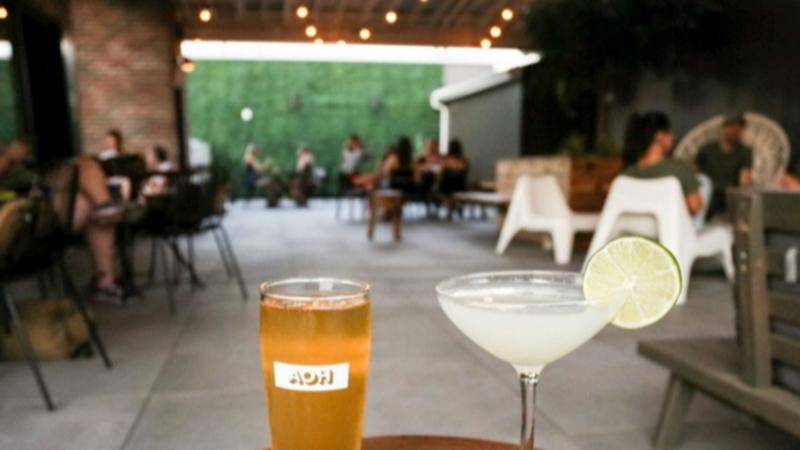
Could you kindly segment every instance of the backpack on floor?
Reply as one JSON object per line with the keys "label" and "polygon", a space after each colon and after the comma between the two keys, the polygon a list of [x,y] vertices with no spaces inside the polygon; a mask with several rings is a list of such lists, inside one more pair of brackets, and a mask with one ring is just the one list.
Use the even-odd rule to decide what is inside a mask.
{"label": "backpack on floor", "polygon": [[[84,354],[90,347],[88,329],[79,312],[69,299],[48,299],[43,300],[20,301],[16,305],[30,344],[35,355],[40,359],[56,359],[73,358]],[[16,335],[13,331],[6,328],[0,335],[0,359],[20,359],[24,357]]]}

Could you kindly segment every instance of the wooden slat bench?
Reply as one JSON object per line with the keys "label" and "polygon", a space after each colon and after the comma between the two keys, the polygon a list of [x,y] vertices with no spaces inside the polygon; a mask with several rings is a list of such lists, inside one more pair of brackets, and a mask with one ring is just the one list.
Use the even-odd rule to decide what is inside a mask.
{"label": "wooden slat bench", "polygon": [[[800,260],[787,261],[787,256],[797,259],[796,252],[788,252],[786,247],[766,244],[769,233],[788,233],[800,239],[800,192],[791,193],[768,191],[735,191],[728,194],[735,231],[736,283],[734,292],[737,310],[737,339],[702,338],[639,342],[638,350],[641,355],[669,369],[671,374],[658,426],[653,441],[653,448],[668,449],[676,442],[694,391],[700,391],[800,438],[800,391],[786,386],[776,375],[775,366],[800,375],[800,286],[790,289],[776,289],[776,282],[792,270],[792,264],[800,265]],[[797,332],[780,331],[788,328]]]}

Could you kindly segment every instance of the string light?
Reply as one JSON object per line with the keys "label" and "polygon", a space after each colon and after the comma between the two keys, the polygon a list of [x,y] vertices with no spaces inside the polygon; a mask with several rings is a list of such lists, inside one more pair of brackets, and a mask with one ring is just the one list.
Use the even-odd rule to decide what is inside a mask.
{"label": "string light", "polygon": [[211,10],[207,8],[204,8],[199,11],[198,16],[200,21],[207,23],[211,21],[213,15],[212,14]]}
{"label": "string light", "polygon": [[192,60],[188,59],[189,58],[185,58],[181,61],[180,66],[180,70],[184,73],[189,74],[195,71],[195,65]]}
{"label": "string light", "polygon": [[9,14],[8,9],[4,6],[0,5],[0,20],[4,20],[4,19],[8,18]]}
{"label": "string light", "polygon": [[504,8],[501,12],[501,16],[503,20],[507,21],[511,21],[514,17],[514,13],[512,9],[510,8]]}
{"label": "string light", "polygon": [[371,35],[371,32],[367,27],[363,28],[359,31],[359,37],[363,40],[365,41],[370,39]]}
{"label": "string light", "polygon": [[495,38],[499,38],[502,34],[502,30],[499,26],[495,25],[490,28],[490,35]]}
{"label": "string light", "polygon": [[322,38],[318,37],[313,41],[315,45],[320,45],[324,44],[324,40]]}
{"label": "string light", "polygon": [[398,14],[394,11],[391,10],[386,13],[385,18],[386,22],[390,24],[393,24],[397,22],[398,18]]}
{"label": "string light", "polygon": [[346,45],[346,41],[342,39],[340,39],[337,41],[337,45],[344,46],[342,45]]}
{"label": "string light", "polygon": [[309,14],[309,8],[303,5],[298,7],[297,6],[296,13],[297,17],[303,19],[307,18]]}
{"label": "string light", "polygon": [[480,42],[480,46],[485,49],[491,48],[492,44],[491,40],[487,38],[483,38]]}
{"label": "string light", "polygon": [[313,25],[308,25],[305,29],[305,33],[307,37],[312,38],[316,36],[318,32],[317,28]]}

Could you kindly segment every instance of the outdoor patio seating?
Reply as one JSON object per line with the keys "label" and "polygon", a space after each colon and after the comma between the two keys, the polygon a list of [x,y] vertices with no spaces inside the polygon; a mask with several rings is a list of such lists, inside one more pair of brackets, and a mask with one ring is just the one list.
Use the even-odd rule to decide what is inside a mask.
{"label": "outdoor patio seating", "polygon": [[670,378],[653,444],[657,450],[671,448],[678,440],[682,425],[694,393],[701,392],[717,398],[735,408],[800,438],[800,291],[797,284],[798,248],[770,245],[770,234],[787,233],[794,236],[794,243],[799,243],[800,215],[796,206],[800,200],[800,194],[782,192],[740,192],[729,195],[736,238],[735,251],[737,256],[735,297],[737,308],[737,339],[704,338],[646,341],[639,343],[639,353],[671,371]]}
{"label": "outdoor patio seating", "polygon": [[552,238],[555,261],[559,264],[564,265],[570,262],[575,232],[592,232],[597,224],[598,214],[576,213],[569,208],[565,196],[553,175],[533,176],[522,175],[518,178],[507,214],[496,247],[496,254],[503,254],[514,236],[520,230],[549,233]]}
{"label": "outdoor patio seating", "polygon": [[99,353],[105,368],[112,369],[112,363],[93,317],[89,312],[86,300],[72,277],[65,260],[65,253],[71,241],[66,231],[72,229],[73,212],[77,193],[78,166],[70,170],[59,171],[57,176],[51,176],[48,180],[51,196],[40,201],[55,204],[62,201],[66,202],[66,216],[69,222],[52,228],[54,217],[47,212],[52,210],[38,200],[18,199],[4,209],[4,224],[14,223],[13,227],[5,227],[4,232],[16,231],[12,239],[0,254],[0,310],[0,317],[5,326],[0,329],[14,331],[23,356],[31,370],[46,407],[50,412],[56,408],[41,371],[39,363],[30,343],[28,334],[16,306],[14,298],[9,288],[11,284],[33,278],[38,278],[41,298],[47,298],[49,284],[61,276],[60,288],[78,312],[88,331],[91,344]]}
{"label": "outdoor patio seating", "polygon": [[[747,125],[742,136],[742,143],[753,150],[753,181],[755,185],[770,185],[786,170],[790,158],[791,148],[787,134],[778,123],[766,116],[753,112],[746,112],[744,115]],[[693,164],[697,152],[705,145],[718,139],[721,125],[724,120],[724,115],[717,115],[706,120],[696,126],[683,137],[674,150],[675,157],[686,160]]]}
{"label": "outdoor patio seating", "polygon": [[[609,241],[622,234],[643,234],[656,239],[674,253],[680,265],[684,282],[679,304],[685,301],[693,263],[697,257],[718,257],[729,280],[733,279],[733,259],[731,247],[733,240],[732,230],[725,225],[710,225],[698,231],[692,221],[688,211],[680,185],[677,179],[670,177],[645,180],[632,178],[627,176],[619,176],[612,185],[587,254],[587,259]],[[648,233],[653,229],[657,234]]]}
{"label": "outdoor patio seating", "polygon": [[397,190],[387,189],[375,190],[370,196],[369,218],[367,229],[367,235],[369,240],[373,239],[375,229],[377,222],[384,218],[391,221],[393,229],[393,237],[396,242],[400,241],[402,237],[402,220],[404,196],[403,192]]}

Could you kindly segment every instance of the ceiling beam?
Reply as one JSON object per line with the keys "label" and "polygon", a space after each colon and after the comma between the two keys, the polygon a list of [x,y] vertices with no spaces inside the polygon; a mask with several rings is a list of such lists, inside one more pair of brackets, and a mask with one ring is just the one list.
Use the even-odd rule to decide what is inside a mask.
{"label": "ceiling beam", "polygon": [[370,22],[373,12],[378,0],[369,0],[365,2],[364,9],[363,7],[359,26]]}
{"label": "ceiling beam", "polygon": [[459,0],[457,4],[451,9],[450,13],[443,18],[441,22],[441,28],[446,28],[450,27],[451,23],[470,5],[472,0]]}
{"label": "ceiling beam", "polygon": [[440,0],[438,3],[439,6],[431,16],[430,20],[430,24],[433,25],[438,24],[447,13],[452,10],[456,2],[461,0]]}
{"label": "ceiling beam", "polygon": [[[303,27],[282,25],[280,19],[272,22],[276,26],[264,26],[264,22],[256,21],[248,21],[244,23],[240,21],[218,21],[212,26],[203,25],[192,23],[184,25],[187,38],[197,38],[205,40],[242,40],[263,41],[308,42],[308,38],[303,34]],[[373,31],[370,43],[422,45],[459,46],[475,46],[480,37],[473,29],[443,29],[436,27],[399,24],[395,26],[386,27]],[[516,47],[528,44],[527,35],[508,34],[503,36],[502,47]],[[339,37],[350,42],[358,42],[357,30],[343,29]]]}
{"label": "ceiling beam", "polygon": [[[292,15],[292,6],[293,0],[283,0],[282,5],[282,11],[283,21],[284,25],[288,25],[290,23]],[[270,0],[262,0],[261,10],[262,16],[267,12],[267,4]]]}

